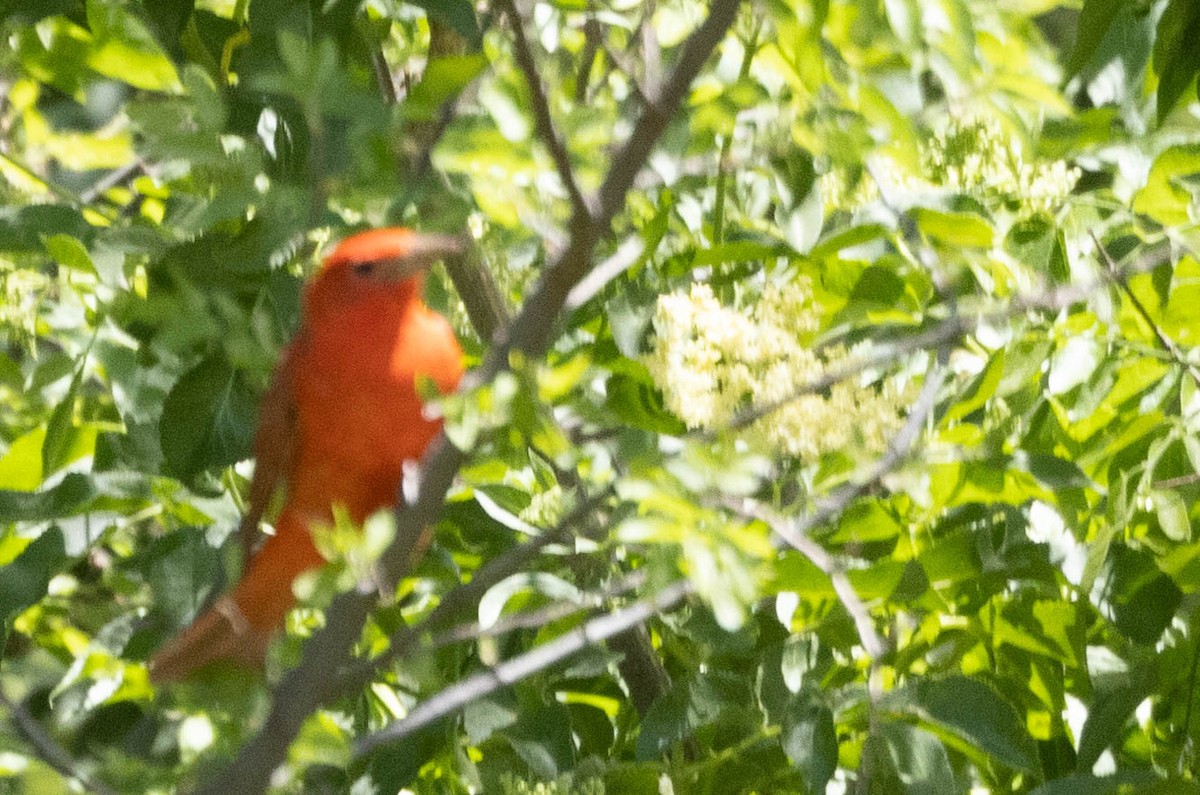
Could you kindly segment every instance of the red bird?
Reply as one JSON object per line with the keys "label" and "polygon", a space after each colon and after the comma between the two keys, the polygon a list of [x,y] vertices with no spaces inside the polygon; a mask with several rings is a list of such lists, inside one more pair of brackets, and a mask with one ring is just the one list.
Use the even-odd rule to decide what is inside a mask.
{"label": "red bird", "polygon": [[292,584],[297,575],[324,564],[310,535],[310,526],[333,523],[332,506],[342,506],[355,524],[395,501],[404,462],[419,460],[440,428],[440,421],[426,416],[416,388],[417,379],[430,378],[444,394],[454,391],[462,374],[462,352],[448,322],[421,302],[425,272],[435,261],[462,250],[459,239],[390,227],[357,234],[337,244],[306,291],[300,326],[275,369],[272,382],[262,399],[254,449],[257,461],[241,531],[248,558],[263,514],[277,491],[283,490],[286,498],[273,535],[251,559],[241,581],[154,656],[148,667],[155,682],[177,681],[210,662],[225,659],[260,667],[270,641],[294,603]]}

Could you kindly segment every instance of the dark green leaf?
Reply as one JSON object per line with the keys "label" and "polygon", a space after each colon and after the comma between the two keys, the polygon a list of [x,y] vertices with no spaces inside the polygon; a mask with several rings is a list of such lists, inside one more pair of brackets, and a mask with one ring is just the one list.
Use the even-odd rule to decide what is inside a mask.
{"label": "dark green leaf", "polygon": [[838,745],[836,728],[832,713],[827,707],[804,705],[798,703],[789,711],[782,730],[781,743],[785,752],[794,765],[802,772],[809,792],[823,793],[837,768]]}
{"label": "dark green leaf", "polygon": [[4,567],[4,576],[0,578],[0,618],[7,620],[40,600],[46,594],[49,581],[63,566],[67,560],[63,536],[58,527],[51,527],[31,542],[11,563]]}
{"label": "dark green leaf", "polygon": [[1113,24],[1119,9],[1128,4],[1131,0],[1085,0],[1077,25],[1074,44],[1066,61],[1065,70],[1067,79],[1077,74],[1088,63]]}
{"label": "dark green leaf", "polygon": [[637,428],[667,435],[680,435],[686,430],[686,426],[663,407],[661,394],[648,382],[622,374],[616,374],[609,379],[606,386],[606,406],[621,421]]}
{"label": "dark green leaf", "polygon": [[160,436],[167,473],[188,481],[207,468],[232,464],[248,456],[255,423],[257,399],[241,374],[235,370],[221,357],[210,357],[182,376],[166,398],[160,423]]}
{"label": "dark green leaf", "polygon": [[1189,86],[1193,84],[1200,69],[1200,52],[1195,45],[1200,33],[1200,5],[1191,0],[1171,0],[1159,20],[1153,54],[1153,63],[1159,78],[1157,95],[1158,105],[1158,117],[1161,122],[1174,108],[1177,102]]}
{"label": "dark green leaf", "polygon": [[1013,707],[992,688],[980,681],[964,677],[950,677],[943,679],[921,681],[916,686],[915,698],[912,706],[921,718],[952,734],[991,756],[997,761],[1014,768],[1030,772],[1037,770],[1039,765],[1036,748],[1026,728]]}
{"label": "dark green leaf", "polygon": [[84,508],[96,493],[92,480],[84,474],[73,473],[65,476],[57,485],[39,492],[24,492],[0,490],[0,522],[13,522],[20,521],[33,522],[44,521],[74,515]]}

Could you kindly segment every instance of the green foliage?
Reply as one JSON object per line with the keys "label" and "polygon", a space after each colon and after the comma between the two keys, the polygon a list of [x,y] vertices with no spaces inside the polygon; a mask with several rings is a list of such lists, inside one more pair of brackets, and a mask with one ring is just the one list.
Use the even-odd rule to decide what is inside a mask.
{"label": "green foliage", "polygon": [[[380,601],[355,651],[359,659],[408,645],[308,718],[271,781],[278,791],[581,793],[734,792],[1193,792],[1197,786],[1200,547],[1200,375],[1192,349],[1200,335],[1198,9],[1193,0],[772,0],[748,5],[691,85],[593,258],[623,265],[544,324],[558,332],[544,358],[512,357],[502,377],[438,402],[450,441],[467,455],[419,568]],[[322,530],[321,547],[337,564],[296,583],[304,602],[271,652],[264,680],[225,670],[176,687],[152,688],[144,660],[240,572],[235,528],[246,494],[257,400],[300,315],[302,284],[336,237],[386,223],[467,234],[504,307],[520,307],[573,234],[572,205],[545,140],[503,3],[258,0],[0,3],[0,491],[1,789],[155,791],[194,787],[231,762],[267,716],[269,688],[298,658],[334,593],[369,577],[393,524]],[[634,123],[677,64],[707,4],[555,1],[519,7],[565,158],[582,193],[595,193]],[[362,744],[492,665],[528,659],[583,631],[587,648],[553,664],[537,664],[390,743]],[[456,276],[435,269],[426,300],[454,321],[474,366],[492,343],[471,329]],[[646,634],[594,642],[598,626],[683,581],[690,595],[646,621]],[[544,544],[513,572],[488,569],[534,539]],[[465,606],[453,603],[461,582],[479,585]],[[30,742],[31,725],[63,753]]]}

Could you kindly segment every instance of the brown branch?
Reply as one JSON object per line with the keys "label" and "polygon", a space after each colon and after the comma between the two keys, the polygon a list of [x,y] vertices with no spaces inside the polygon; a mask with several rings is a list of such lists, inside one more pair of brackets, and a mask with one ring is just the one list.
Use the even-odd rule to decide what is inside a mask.
{"label": "brown branch", "polygon": [[574,97],[576,104],[582,104],[587,101],[592,71],[594,67],[596,58],[602,45],[603,33],[599,21],[595,16],[589,15],[584,25],[585,46],[581,56],[579,69],[576,79]]}
{"label": "brown branch", "polygon": [[22,703],[9,698],[7,694],[0,692],[0,702],[17,732],[31,747],[38,758],[68,779],[82,785],[85,790],[100,795],[115,795],[114,791],[99,782],[84,775],[79,769],[79,764],[66,749],[53,738],[42,725],[26,708]]}
{"label": "brown branch", "polygon": [[516,657],[473,675],[443,690],[415,706],[408,716],[386,728],[362,738],[353,744],[353,757],[359,759],[384,745],[398,741],[442,718],[448,716],[472,701],[517,683],[587,648],[643,623],[655,615],[670,609],[685,598],[693,590],[689,582],[681,581],[668,586],[654,596],[590,621],[581,627]]}
{"label": "brown branch", "polygon": [[477,246],[468,246],[463,255],[447,258],[444,263],[448,274],[464,304],[472,327],[485,344],[492,343],[501,337],[511,320],[506,304],[490,272],[480,258]]}
{"label": "brown branch", "polygon": [[549,105],[548,97],[539,76],[539,72],[523,28],[523,22],[513,0],[498,0],[497,4],[508,18],[513,34],[514,53],[519,67],[524,75],[531,97],[537,132],[550,153],[561,181],[570,199],[575,223],[590,223],[592,212],[577,183],[566,146],[556,131]]}
{"label": "brown branch", "polygon": [[[509,366],[511,351],[518,350],[529,358],[540,357],[553,339],[555,324],[570,291],[590,270],[594,245],[624,205],[625,196],[672,117],[677,112],[690,85],[732,23],[742,0],[712,0],[709,16],[688,38],[676,65],[657,100],[646,107],[627,142],[620,148],[600,189],[595,221],[572,224],[570,243],[547,271],[511,326],[508,343],[495,345],[481,367],[465,379],[463,389],[489,382]],[[261,792],[267,786],[272,770],[285,759],[288,747],[309,714],[337,692],[336,678],[330,675],[346,662],[374,603],[372,586],[366,585],[336,597],[328,609],[326,626],[305,647],[300,665],[286,675],[273,692],[272,710],[257,735],[243,747],[236,759],[199,791],[216,793]],[[414,554],[423,550],[428,541],[428,528],[438,519],[445,496],[465,458],[465,453],[452,446],[443,432],[430,446],[422,460],[422,475],[415,501],[406,507],[402,493],[398,493],[396,537],[380,561],[389,580],[398,580],[410,572]]]}

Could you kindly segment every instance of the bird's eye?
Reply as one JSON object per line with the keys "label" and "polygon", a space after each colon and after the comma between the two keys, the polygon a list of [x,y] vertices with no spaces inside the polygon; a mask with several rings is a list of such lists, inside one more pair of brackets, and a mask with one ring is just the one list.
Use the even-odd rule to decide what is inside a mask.
{"label": "bird's eye", "polygon": [[373,274],[375,267],[375,262],[364,262],[353,265],[353,270],[356,275],[366,277]]}

